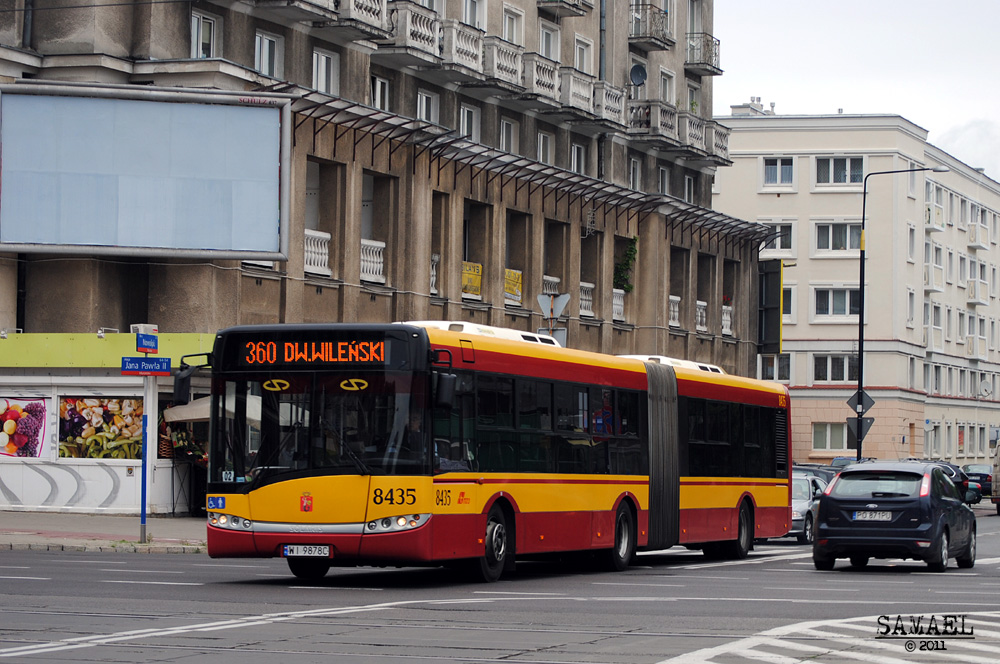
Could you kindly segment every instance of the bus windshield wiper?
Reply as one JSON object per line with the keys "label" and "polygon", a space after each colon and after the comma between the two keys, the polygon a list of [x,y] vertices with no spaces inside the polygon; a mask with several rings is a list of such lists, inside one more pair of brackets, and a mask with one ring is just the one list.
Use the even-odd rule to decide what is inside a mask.
{"label": "bus windshield wiper", "polygon": [[345,452],[347,456],[359,471],[363,475],[370,475],[374,474],[372,471],[354,451],[347,442],[342,440],[341,449]]}

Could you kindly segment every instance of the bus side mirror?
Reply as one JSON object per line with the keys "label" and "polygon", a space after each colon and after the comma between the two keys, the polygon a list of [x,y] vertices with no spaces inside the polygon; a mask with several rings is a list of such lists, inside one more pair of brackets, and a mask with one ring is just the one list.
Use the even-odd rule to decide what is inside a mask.
{"label": "bus side mirror", "polygon": [[189,366],[182,363],[174,380],[173,401],[174,405],[181,405],[186,404],[190,401],[191,375],[199,368],[196,366]]}
{"label": "bus side mirror", "polygon": [[446,407],[450,409],[453,406],[455,399],[457,376],[451,373],[435,373],[434,400],[434,405],[438,407]]}

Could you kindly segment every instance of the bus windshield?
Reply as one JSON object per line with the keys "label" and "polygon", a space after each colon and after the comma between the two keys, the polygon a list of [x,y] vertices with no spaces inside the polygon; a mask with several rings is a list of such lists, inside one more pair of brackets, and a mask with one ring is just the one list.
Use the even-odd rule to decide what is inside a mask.
{"label": "bus windshield", "polygon": [[223,374],[217,378],[213,391],[214,427],[210,457],[210,482],[246,485],[248,489],[272,481],[322,474],[405,475],[430,474],[430,455],[425,434],[425,390],[420,375],[407,372],[281,372]]}

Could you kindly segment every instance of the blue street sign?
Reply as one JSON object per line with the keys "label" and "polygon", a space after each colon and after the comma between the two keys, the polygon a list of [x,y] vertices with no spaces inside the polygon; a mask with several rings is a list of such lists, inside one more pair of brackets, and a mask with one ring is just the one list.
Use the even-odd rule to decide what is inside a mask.
{"label": "blue street sign", "polygon": [[121,375],[161,376],[169,376],[171,372],[171,359],[168,357],[158,358],[136,357],[122,357]]}
{"label": "blue street sign", "polygon": [[158,336],[156,335],[136,333],[136,351],[141,353],[158,354]]}

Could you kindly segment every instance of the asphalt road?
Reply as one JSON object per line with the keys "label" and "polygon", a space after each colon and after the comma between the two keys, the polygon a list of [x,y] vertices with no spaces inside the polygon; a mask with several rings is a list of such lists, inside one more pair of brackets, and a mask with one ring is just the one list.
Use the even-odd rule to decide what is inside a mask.
{"label": "asphalt road", "polygon": [[[979,559],[974,569],[929,574],[923,564],[910,561],[873,561],[865,570],[853,570],[842,560],[831,573],[813,570],[810,549],[787,540],[758,545],[745,562],[713,562],[682,548],[640,556],[638,565],[623,573],[595,571],[586,564],[560,562],[520,563],[516,574],[489,585],[470,583],[443,569],[335,569],[319,584],[304,584],[291,576],[282,560],[213,560],[201,554],[171,555],[18,550],[0,552],[0,659],[30,662],[357,662],[380,664],[413,662],[622,663],[694,662],[931,662],[952,661],[994,663],[1000,659],[1000,519],[991,508],[978,509]],[[933,621],[937,633],[915,636],[909,633],[918,619],[925,632]]]}

